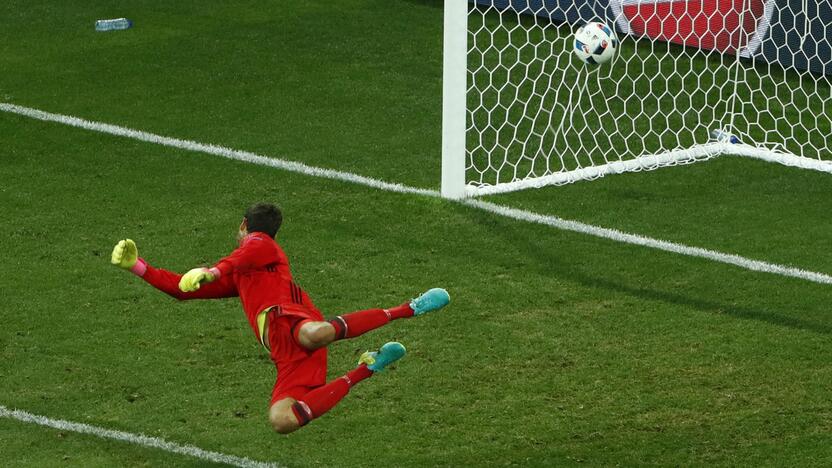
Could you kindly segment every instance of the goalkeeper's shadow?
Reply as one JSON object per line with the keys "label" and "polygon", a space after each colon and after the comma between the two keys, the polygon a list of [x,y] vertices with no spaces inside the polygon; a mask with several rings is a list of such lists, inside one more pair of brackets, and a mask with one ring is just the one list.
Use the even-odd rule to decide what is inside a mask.
{"label": "goalkeeper's shadow", "polygon": [[[832,325],[812,321],[792,316],[782,312],[769,310],[763,307],[751,307],[707,300],[700,296],[683,294],[669,289],[674,287],[669,285],[666,289],[656,287],[674,281],[673,277],[666,274],[659,276],[648,286],[632,284],[601,276],[589,271],[590,265],[604,264],[604,260],[579,263],[552,253],[559,252],[556,246],[551,245],[553,237],[581,235],[564,232],[557,236],[537,238],[521,238],[517,233],[516,226],[503,220],[496,220],[488,214],[471,210],[470,215],[477,218],[476,222],[488,228],[489,232],[500,233],[505,239],[504,245],[512,245],[525,252],[527,266],[535,265],[541,274],[554,275],[563,280],[594,288],[599,288],[648,300],[689,307],[704,312],[760,321],[774,325],[781,326],[823,334],[832,334]],[[779,294],[775,288],[761,289],[755,297],[757,301],[765,301],[765,293]],[[582,251],[581,255],[602,256],[604,250]],[[640,246],[620,245],[619,249],[647,249]],[[656,252],[656,255],[675,255],[670,253]],[[735,270],[738,275],[744,273],[740,270]],[[604,239],[597,242],[612,242]],[[677,278],[682,282],[688,278]],[[495,224],[502,225],[495,230]],[[754,274],[769,275],[763,272]]]}

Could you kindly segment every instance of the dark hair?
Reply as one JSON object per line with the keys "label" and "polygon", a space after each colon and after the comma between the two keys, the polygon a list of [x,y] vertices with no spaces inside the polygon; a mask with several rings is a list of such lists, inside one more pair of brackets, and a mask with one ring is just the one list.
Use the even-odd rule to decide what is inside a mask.
{"label": "dark hair", "polygon": [[282,214],[279,208],[273,204],[265,203],[259,203],[249,207],[246,211],[244,216],[246,220],[248,232],[263,232],[274,238],[282,223]]}

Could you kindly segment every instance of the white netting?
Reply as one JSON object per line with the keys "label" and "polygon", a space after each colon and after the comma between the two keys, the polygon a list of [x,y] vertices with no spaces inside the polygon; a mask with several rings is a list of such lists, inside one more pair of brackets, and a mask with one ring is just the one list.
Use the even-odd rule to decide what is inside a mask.
{"label": "white netting", "polygon": [[[647,169],[710,158],[727,150],[726,140],[713,144],[713,130],[723,130],[736,136],[742,143],[770,152],[822,160],[832,159],[832,99],[831,74],[832,7],[827,0],[786,0],[612,1],[608,3],[557,0],[533,1],[476,1],[468,9],[466,180],[473,194],[596,178],[609,173]],[[617,28],[622,43],[613,62],[591,69],[572,56],[573,31],[586,21],[601,21]]]}

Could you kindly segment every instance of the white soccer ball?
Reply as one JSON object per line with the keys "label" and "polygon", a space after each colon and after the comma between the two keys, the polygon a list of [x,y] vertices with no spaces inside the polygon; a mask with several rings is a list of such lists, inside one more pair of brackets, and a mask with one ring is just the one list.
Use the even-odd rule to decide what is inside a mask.
{"label": "white soccer ball", "polygon": [[583,62],[587,64],[593,65],[605,63],[612,59],[619,44],[617,37],[613,29],[603,23],[597,22],[589,22],[577,30],[574,35],[574,44],[573,51],[578,58]]}

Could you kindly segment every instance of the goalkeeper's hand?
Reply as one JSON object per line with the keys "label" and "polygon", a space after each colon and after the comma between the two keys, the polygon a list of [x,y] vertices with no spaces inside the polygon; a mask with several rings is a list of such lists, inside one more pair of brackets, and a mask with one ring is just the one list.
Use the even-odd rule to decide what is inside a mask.
{"label": "goalkeeper's hand", "polygon": [[120,240],[115,246],[111,255],[111,263],[126,270],[132,269],[136,264],[138,257],[137,247],[134,241],[130,239]]}
{"label": "goalkeeper's hand", "polygon": [[179,284],[179,289],[183,292],[192,292],[198,290],[203,283],[209,283],[215,280],[215,276],[208,268],[196,268],[190,270],[181,277]]}

